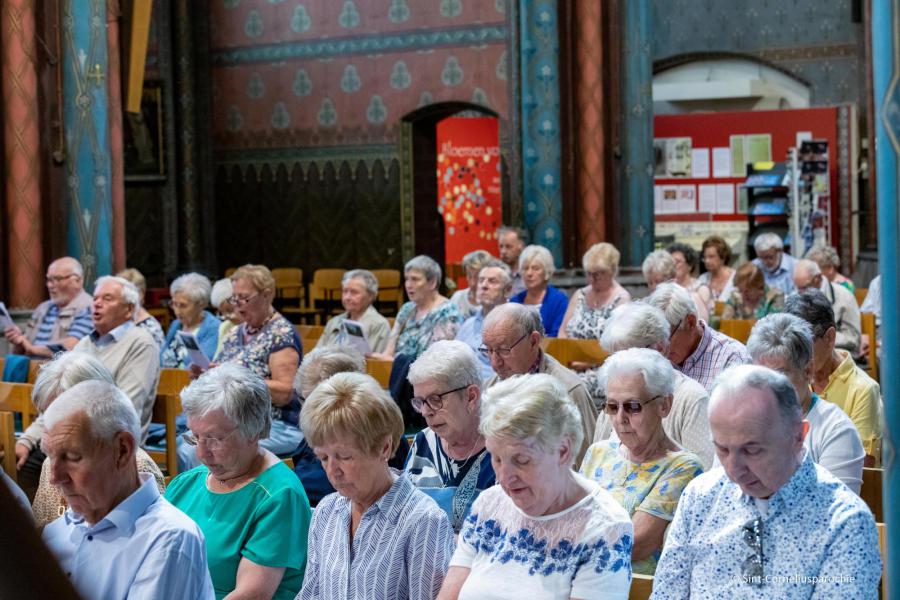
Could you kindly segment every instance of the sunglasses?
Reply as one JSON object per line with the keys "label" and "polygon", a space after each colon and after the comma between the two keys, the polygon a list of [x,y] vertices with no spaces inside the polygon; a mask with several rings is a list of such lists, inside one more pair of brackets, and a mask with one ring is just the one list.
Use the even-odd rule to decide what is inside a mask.
{"label": "sunglasses", "polygon": [[643,411],[643,406],[661,398],[661,396],[657,396],[643,402],[639,400],[630,400],[619,403],[606,401],[601,405],[601,410],[612,416],[618,414],[620,406],[624,410],[626,414],[631,415],[639,414]]}
{"label": "sunglasses", "polygon": [[742,539],[750,548],[754,553],[743,562],[742,569],[744,580],[753,585],[762,585],[763,581],[762,519],[761,517],[756,517],[743,525],[742,530]]}

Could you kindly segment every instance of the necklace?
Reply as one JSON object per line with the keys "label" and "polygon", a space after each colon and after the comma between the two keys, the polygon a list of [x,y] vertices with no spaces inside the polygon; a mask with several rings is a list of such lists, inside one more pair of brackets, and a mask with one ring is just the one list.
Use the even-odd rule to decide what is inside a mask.
{"label": "necklace", "polygon": [[449,448],[449,444],[447,444],[447,449],[445,449],[445,452],[450,459],[456,461],[465,463],[467,461],[472,458],[481,440],[481,436],[476,436],[475,440],[473,444],[470,448],[465,457],[461,459],[455,459],[450,456]]}

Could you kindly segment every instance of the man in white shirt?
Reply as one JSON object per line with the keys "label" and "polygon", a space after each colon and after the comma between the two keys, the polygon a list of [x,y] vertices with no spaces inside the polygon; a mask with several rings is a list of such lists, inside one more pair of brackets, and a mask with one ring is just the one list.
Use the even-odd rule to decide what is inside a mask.
{"label": "man in white shirt", "polygon": [[793,278],[798,294],[811,289],[817,289],[823,292],[831,304],[834,315],[836,329],[835,348],[846,350],[853,356],[859,356],[861,336],[861,314],[854,294],[842,286],[831,282],[825,277],[817,263],[806,259],[802,259],[796,262]]}

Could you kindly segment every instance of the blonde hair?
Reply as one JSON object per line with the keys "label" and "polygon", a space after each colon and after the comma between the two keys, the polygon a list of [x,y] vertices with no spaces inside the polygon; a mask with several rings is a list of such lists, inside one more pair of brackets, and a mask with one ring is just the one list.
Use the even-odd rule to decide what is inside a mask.
{"label": "blonde hair", "polygon": [[617,275],[620,257],[620,252],[611,244],[604,242],[592,245],[583,256],[582,266],[586,272],[594,271],[601,268],[611,271],[614,276]]}
{"label": "blonde hair", "polygon": [[251,284],[259,293],[263,294],[268,292],[274,295],[276,286],[275,280],[271,272],[266,266],[250,264],[245,264],[237,269],[231,276],[231,282],[243,279],[248,280]]}
{"label": "blonde hair", "polygon": [[115,275],[130,282],[138,289],[138,291],[141,297],[143,297],[147,288],[146,279],[142,273],[136,268],[126,268]]}
{"label": "blonde hair", "polygon": [[388,393],[380,387],[376,380],[366,374],[346,372],[336,374],[319,384],[305,401],[301,410],[300,425],[310,445],[314,448],[332,441],[339,436],[345,436],[360,450],[374,455],[385,437],[391,437],[391,453],[395,452],[404,431],[403,417],[400,409]]}

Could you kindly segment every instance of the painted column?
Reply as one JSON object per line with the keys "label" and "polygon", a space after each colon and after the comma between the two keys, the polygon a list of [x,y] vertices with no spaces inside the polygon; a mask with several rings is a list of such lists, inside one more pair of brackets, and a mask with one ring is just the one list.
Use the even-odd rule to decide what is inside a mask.
{"label": "painted column", "polygon": [[97,276],[108,274],[112,271],[112,209],[111,205],[107,83],[108,66],[106,20],[106,0],[63,0],[62,7],[64,125],[66,142],[66,200],[68,204],[68,253],[80,259],[85,269],[85,282],[89,289]]}
{"label": "painted column", "polygon": [[33,0],[6,0],[0,3],[0,39],[2,43],[2,78],[3,82],[6,210],[4,217],[7,221],[8,238],[7,243],[8,265],[3,265],[9,276],[9,297],[6,303],[12,308],[33,308],[44,298],[40,182],[41,174],[39,152],[39,115],[36,60],[35,4]]}
{"label": "painted column", "polygon": [[126,268],[126,243],[124,181],[124,147],[122,114],[123,116],[120,69],[121,49],[119,43],[119,20],[121,13],[118,0],[108,0],[107,15],[107,37],[109,73],[107,90],[109,103],[110,170],[111,174],[110,181],[112,216],[112,266],[115,273]]}
{"label": "painted column", "polygon": [[646,255],[652,251],[654,232],[653,197],[653,154],[651,16],[650,3],[646,0],[630,0],[621,3],[623,46],[621,72],[621,162],[618,175],[619,189],[620,240],[621,264],[625,266],[639,266]]}
{"label": "painted column", "polygon": [[535,243],[546,246],[553,253],[557,266],[563,263],[561,236],[562,235],[561,168],[560,128],[559,53],[556,0],[531,0],[519,3],[522,167],[525,225]]}
{"label": "painted column", "polygon": [[900,536],[896,535],[900,520],[900,474],[897,463],[898,436],[900,436],[900,366],[897,361],[900,351],[900,317],[896,309],[900,284],[898,277],[898,256],[900,252],[900,217],[898,211],[898,175],[900,152],[900,0],[885,0],[872,3],[872,47],[870,55],[873,60],[876,135],[875,144],[879,261],[879,270],[882,275],[882,298],[883,314],[881,333],[884,359],[880,364],[880,382],[884,401],[885,425],[883,459],[885,471],[883,490],[885,520],[891,535],[887,536],[887,597],[900,598],[900,572],[896,567],[900,562]]}

